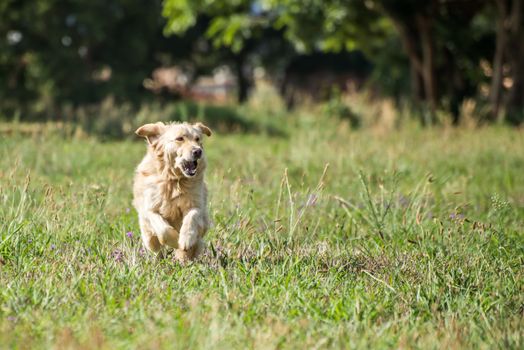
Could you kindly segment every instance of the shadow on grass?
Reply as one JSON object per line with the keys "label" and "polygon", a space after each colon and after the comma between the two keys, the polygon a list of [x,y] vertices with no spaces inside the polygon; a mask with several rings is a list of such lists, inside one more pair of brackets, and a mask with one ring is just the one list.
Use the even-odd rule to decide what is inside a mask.
{"label": "shadow on grass", "polygon": [[109,99],[99,104],[80,107],[74,110],[64,110],[59,120],[49,121],[44,119],[27,122],[12,122],[0,123],[0,136],[14,134],[25,136],[31,136],[55,134],[67,138],[85,135],[93,136],[102,141],[111,141],[127,139],[132,140],[136,139],[134,132],[140,125],[158,121],[171,122],[176,121],[203,122],[216,132],[223,133],[262,134],[274,137],[287,137],[287,133],[282,129],[266,121],[254,117],[250,118],[240,114],[236,107],[198,104],[190,101],[183,101],[165,104],[155,103],[144,104],[138,108],[126,103],[117,105],[113,100]]}

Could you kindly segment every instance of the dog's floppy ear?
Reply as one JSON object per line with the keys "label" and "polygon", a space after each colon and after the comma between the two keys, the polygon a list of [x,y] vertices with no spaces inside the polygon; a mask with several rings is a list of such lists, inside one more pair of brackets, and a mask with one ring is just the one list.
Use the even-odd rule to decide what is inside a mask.
{"label": "dog's floppy ear", "polygon": [[202,123],[200,122],[198,122],[194,124],[194,127],[198,129],[203,133],[208,136],[211,136],[212,134],[212,133],[211,129]]}
{"label": "dog's floppy ear", "polygon": [[154,123],[146,124],[138,128],[135,132],[137,135],[143,137],[147,139],[149,143],[153,142],[161,135],[162,135],[165,130],[165,124],[161,122],[156,122],[158,123]]}

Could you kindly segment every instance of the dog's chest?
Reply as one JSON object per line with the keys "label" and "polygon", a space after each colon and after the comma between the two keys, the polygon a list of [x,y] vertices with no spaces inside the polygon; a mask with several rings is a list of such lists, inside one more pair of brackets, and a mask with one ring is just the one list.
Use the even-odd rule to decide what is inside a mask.
{"label": "dog's chest", "polygon": [[173,198],[164,200],[160,208],[160,212],[161,216],[165,218],[168,222],[176,228],[181,225],[182,220],[185,213],[195,206],[196,203],[192,197],[186,194],[179,194]]}

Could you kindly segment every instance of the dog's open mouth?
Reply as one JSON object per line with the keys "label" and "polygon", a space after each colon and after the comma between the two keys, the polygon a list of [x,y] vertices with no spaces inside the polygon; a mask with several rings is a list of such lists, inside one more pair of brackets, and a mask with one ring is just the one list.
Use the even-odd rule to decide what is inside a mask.
{"label": "dog's open mouth", "polygon": [[197,171],[198,161],[196,160],[192,161],[183,161],[182,165],[182,169],[185,175],[189,177],[195,176]]}

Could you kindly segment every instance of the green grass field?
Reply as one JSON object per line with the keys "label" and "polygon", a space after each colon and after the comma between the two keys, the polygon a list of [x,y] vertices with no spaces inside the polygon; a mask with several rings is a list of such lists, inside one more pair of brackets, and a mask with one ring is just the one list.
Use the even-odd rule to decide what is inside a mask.
{"label": "green grass field", "polygon": [[30,136],[0,135],[0,348],[107,348],[224,349],[421,348],[522,349],[524,345],[524,132],[500,127],[455,130],[441,127],[423,130],[413,126],[389,133],[370,128],[352,132],[344,122],[308,115],[272,121],[282,125],[282,135],[217,133],[207,141],[210,206],[214,225],[207,236],[208,250],[201,260],[182,267],[169,257],[160,261],[142,250],[136,215],[130,201],[133,172],[145,150],[144,142],[122,141],[101,142],[91,137],[65,138],[51,131]]}

